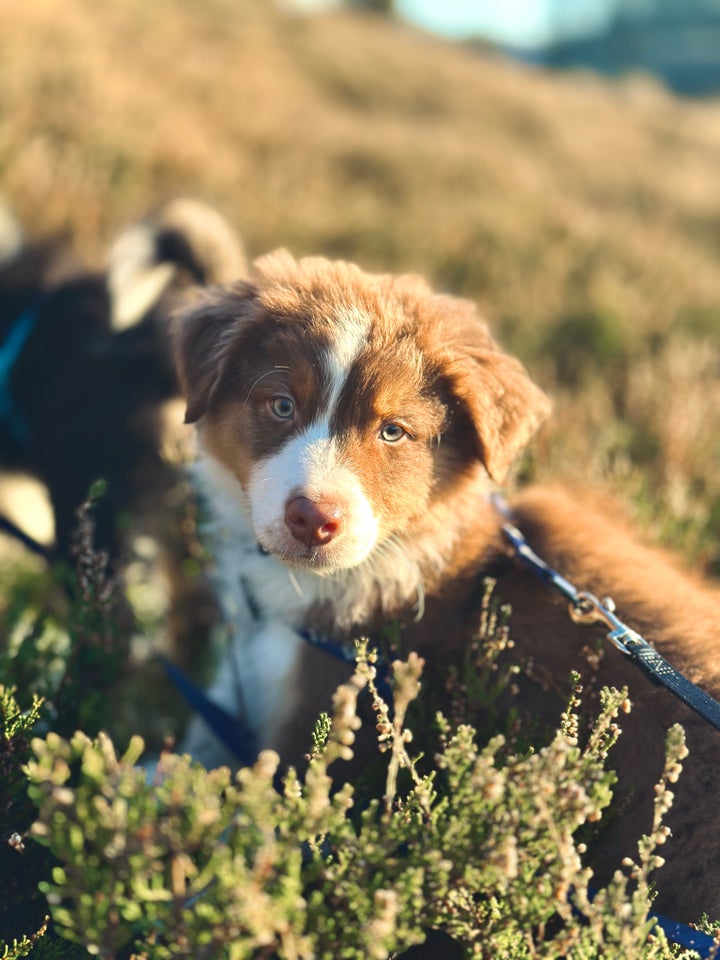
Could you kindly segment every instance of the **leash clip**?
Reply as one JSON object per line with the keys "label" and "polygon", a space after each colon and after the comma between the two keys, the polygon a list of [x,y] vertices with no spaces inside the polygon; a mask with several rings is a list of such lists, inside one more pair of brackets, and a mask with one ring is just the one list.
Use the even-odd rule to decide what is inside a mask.
{"label": "leash clip", "polygon": [[581,623],[603,623],[610,628],[607,637],[621,652],[630,655],[631,651],[624,641],[629,640],[641,641],[640,636],[618,618],[615,614],[615,603],[609,596],[601,601],[592,593],[585,591],[581,591],[570,605],[570,615],[574,622]]}

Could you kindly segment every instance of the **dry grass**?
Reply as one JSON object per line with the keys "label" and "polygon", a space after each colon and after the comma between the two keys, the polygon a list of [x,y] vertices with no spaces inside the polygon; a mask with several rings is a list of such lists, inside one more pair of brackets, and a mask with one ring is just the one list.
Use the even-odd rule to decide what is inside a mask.
{"label": "dry grass", "polygon": [[479,299],[508,345],[521,354],[556,399],[556,422],[545,432],[532,468],[537,475],[610,483],[633,501],[655,534],[682,547],[696,561],[720,569],[720,337],[720,193],[717,189],[720,104],[679,102],[645,81],[614,88],[585,76],[545,77],[491,56],[481,56],[375,17],[346,14],[303,20],[273,12],[265,0],[130,0],[108,5],[86,0],[26,0],[0,13],[0,190],[36,232],[67,227],[84,250],[95,254],[119,226],[170,194],[189,193],[214,202],[241,228],[253,253],[283,243],[297,253],[316,252],[356,259],[370,269],[422,271],[440,287]]}

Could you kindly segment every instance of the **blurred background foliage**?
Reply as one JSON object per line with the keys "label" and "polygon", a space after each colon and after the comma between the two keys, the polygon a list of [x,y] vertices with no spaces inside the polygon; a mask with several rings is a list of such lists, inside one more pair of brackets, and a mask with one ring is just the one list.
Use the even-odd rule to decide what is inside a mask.
{"label": "blurred background foliage", "polygon": [[555,400],[555,416],[538,443],[531,471],[538,477],[611,485],[639,513],[651,536],[681,548],[693,563],[718,573],[720,512],[720,272],[719,105],[713,100],[677,99],[652,80],[635,76],[611,83],[585,72],[548,73],[513,62],[500,52],[439,39],[403,21],[350,4],[310,16],[259,0],[133,0],[99,5],[87,0],[31,0],[3,12],[0,66],[0,191],[33,234],[67,230],[81,253],[97,260],[117,230],[167,197],[186,193],[216,204],[240,230],[253,256],[281,244],[298,254],[315,253],[356,260],[369,270],[423,272],[438,288],[478,300],[505,346],[519,354]]}

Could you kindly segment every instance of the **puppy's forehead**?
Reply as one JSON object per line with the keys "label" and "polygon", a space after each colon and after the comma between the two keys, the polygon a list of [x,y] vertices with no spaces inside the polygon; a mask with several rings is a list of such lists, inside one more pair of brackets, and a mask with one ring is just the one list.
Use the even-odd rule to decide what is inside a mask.
{"label": "puppy's forehead", "polygon": [[404,399],[418,400],[428,362],[426,346],[416,306],[382,279],[352,274],[335,278],[336,282],[310,282],[310,274],[300,270],[280,292],[273,283],[262,294],[263,313],[271,322],[269,326],[261,325],[267,360],[286,369],[290,388],[295,394],[306,422],[327,418],[338,427],[370,419],[380,413],[401,413]]}
{"label": "puppy's forehead", "polygon": [[372,326],[371,316],[355,306],[347,306],[339,309],[330,328],[330,339],[323,352],[325,372],[329,380],[329,404],[334,405],[352,369],[367,346]]}

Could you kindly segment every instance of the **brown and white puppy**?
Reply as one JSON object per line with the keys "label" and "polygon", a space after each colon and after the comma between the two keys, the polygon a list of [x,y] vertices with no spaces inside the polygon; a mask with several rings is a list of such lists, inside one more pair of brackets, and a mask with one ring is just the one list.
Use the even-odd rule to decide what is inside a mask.
{"label": "brown and white puppy", "polygon": [[[251,279],[208,293],[177,319],[176,338],[179,376],[187,399],[187,421],[197,422],[202,452],[196,474],[210,501],[221,594],[235,637],[210,694],[254,725],[260,747],[277,747],[286,762],[297,762],[306,750],[313,718],[325,707],[344,670],[300,640],[299,631],[316,631],[329,638],[376,637],[385,623],[400,621],[406,646],[427,657],[426,682],[432,683],[437,666],[459,657],[478,623],[485,575],[496,576],[498,597],[512,605],[511,634],[521,657],[532,658],[547,684],[528,685],[524,702],[545,717],[557,716],[571,670],[581,666],[581,648],[600,639],[601,631],[571,623],[565,605],[509,557],[488,495],[548,412],[548,402],[517,361],[501,351],[471,303],[435,294],[417,277],[369,276],[353,265],[317,259],[296,260],[282,250],[256,262]],[[677,719],[687,726],[691,755],[670,822],[676,836],[658,879],[661,906],[679,917],[720,916],[716,764],[720,758],[720,736],[665,692],[654,687],[612,648],[601,658],[598,681],[629,686],[636,705],[617,752],[625,806],[607,830],[599,872],[606,876],[649,827],[653,788],[662,768],[665,729]],[[515,518],[541,554],[584,588],[613,596],[622,614],[678,666],[716,692],[720,689],[715,648],[720,627],[720,601],[708,587],[697,586],[657,554],[638,545],[619,527],[553,490],[529,489],[514,501]],[[209,765],[226,759],[196,724],[186,745]]]}

